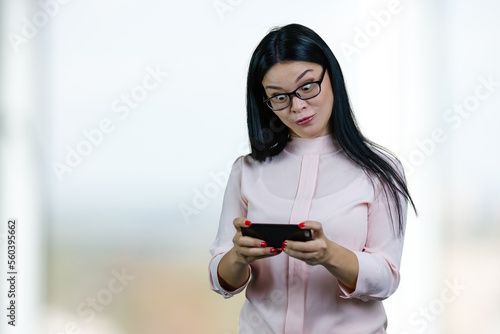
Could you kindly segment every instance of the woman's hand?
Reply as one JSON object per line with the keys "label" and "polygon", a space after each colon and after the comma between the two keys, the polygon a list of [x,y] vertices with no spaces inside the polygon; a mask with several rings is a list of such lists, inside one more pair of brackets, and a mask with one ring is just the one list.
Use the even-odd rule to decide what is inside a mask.
{"label": "woman's hand", "polygon": [[241,229],[250,227],[252,223],[243,217],[239,217],[234,219],[233,223],[237,232],[233,238],[233,242],[234,246],[231,250],[235,262],[248,265],[259,259],[277,255],[281,253],[281,249],[272,248],[267,246],[265,241],[242,235]]}
{"label": "woman's hand", "polygon": [[303,261],[310,265],[322,265],[343,284],[354,291],[356,287],[357,278],[359,271],[359,265],[357,257],[354,252],[328,239],[324,234],[321,223],[314,221],[307,221],[298,225],[303,229],[311,229],[313,236],[313,240],[305,242],[285,240],[282,248],[286,254]]}
{"label": "woman's hand", "polygon": [[236,229],[236,233],[233,239],[234,247],[225,254],[219,263],[218,270],[218,276],[221,286],[228,291],[233,291],[244,285],[248,281],[250,272],[249,265],[256,260],[278,255],[282,251],[279,249],[271,248],[262,240],[257,239],[242,235],[241,229],[248,228],[252,223],[243,217],[235,218],[233,222]]}
{"label": "woman's hand", "polygon": [[286,240],[283,245],[284,252],[290,256],[303,261],[310,265],[324,265],[330,262],[332,258],[333,248],[332,250],[333,243],[324,235],[321,223],[313,221],[309,221],[299,224],[299,227],[303,229],[310,229],[314,239],[306,242]]}

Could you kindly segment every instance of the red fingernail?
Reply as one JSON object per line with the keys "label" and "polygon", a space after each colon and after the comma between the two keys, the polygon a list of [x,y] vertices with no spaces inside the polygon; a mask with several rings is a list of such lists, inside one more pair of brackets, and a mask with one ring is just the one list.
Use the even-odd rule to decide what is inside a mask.
{"label": "red fingernail", "polygon": [[272,248],[270,250],[271,253],[275,253],[277,250],[278,249]]}
{"label": "red fingernail", "polygon": [[283,251],[280,249],[278,251],[277,249],[277,254],[279,254]]}
{"label": "red fingernail", "polygon": [[245,225],[250,226],[251,224],[251,222],[247,220],[245,221]]}
{"label": "red fingernail", "polygon": [[267,243],[265,242],[261,242],[260,246],[263,247],[267,247]]}
{"label": "red fingernail", "polygon": [[298,226],[301,228],[305,227],[306,223],[304,222],[300,223]]}
{"label": "red fingernail", "polygon": [[282,246],[283,244],[283,248],[287,246],[287,242],[285,241],[283,241]]}

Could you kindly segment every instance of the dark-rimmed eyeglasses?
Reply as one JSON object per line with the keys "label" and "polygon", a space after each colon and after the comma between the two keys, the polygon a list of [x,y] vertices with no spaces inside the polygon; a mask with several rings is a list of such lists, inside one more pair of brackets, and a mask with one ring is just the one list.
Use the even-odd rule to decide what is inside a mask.
{"label": "dark-rimmed eyeglasses", "polygon": [[324,68],[321,78],[317,81],[307,83],[299,87],[291,93],[283,93],[277,94],[263,101],[268,107],[274,111],[282,110],[290,106],[292,99],[292,95],[296,96],[302,100],[306,100],[311,99],[319,95],[321,91],[321,84],[326,72],[326,68]]}

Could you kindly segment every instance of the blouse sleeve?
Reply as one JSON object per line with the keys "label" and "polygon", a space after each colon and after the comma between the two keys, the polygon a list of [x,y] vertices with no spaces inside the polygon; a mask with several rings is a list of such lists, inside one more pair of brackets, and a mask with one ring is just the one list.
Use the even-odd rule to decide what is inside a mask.
{"label": "blouse sleeve", "polygon": [[[380,300],[385,299],[394,293],[399,284],[400,278],[400,266],[403,244],[403,237],[399,237],[393,226],[393,221],[398,223],[398,215],[395,201],[389,194],[385,192],[380,182],[376,182],[376,198],[368,207],[368,216],[367,237],[365,245],[362,251],[355,251],[359,264],[359,271],[355,290],[353,291],[339,282],[339,286],[345,295],[341,298],[356,298],[366,301],[371,299]],[[398,194],[402,208],[403,228],[403,235],[406,223],[407,209],[408,204],[406,199],[402,195]],[[397,165],[400,175],[404,175],[402,166],[399,162]]]}
{"label": "blouse sleeve", "polygon": [[240,156],[233,164],[229,177],[227,186],[224,195],[221,215],[216,239],[210,249],[212,257],[209,266],[209,270],[210,288],[214,291],[222,295],[227,299],[244,290],[248,281],[240,288],[234,291],[227,291],[220,286],[217,273],[219,263],[222,258],[233,246],[232,240],[236,232],[233,224],[233,220],[238,217],[247,217],[247,201],[243,196],[241,190],[241,184],[243,163],[244,157]]}

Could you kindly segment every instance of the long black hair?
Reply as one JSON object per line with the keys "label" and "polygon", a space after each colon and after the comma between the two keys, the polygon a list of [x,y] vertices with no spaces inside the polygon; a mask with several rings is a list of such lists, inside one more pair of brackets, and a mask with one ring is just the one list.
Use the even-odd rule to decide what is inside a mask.
{"label": "long black hair", "polygon": [[394,225],[397,234],[402,237],[404,229],[404,219],[400,195],[410,202],[416,213],[416,208],[408,190],[404,176],[399,173],[396,166],[380,153],[384,152],[397,160],[394,154],[381,146],[372,142],[363,136],[358,126],[351,108],[344,81],[342,71],[336,58],[331,50],[321,37],[312,30],[299,24],[291,24],[281,27],[273,28],[263,39],[256,48],[250,60],[247,82],[247,119],[249,135],[251,146],[251,157],[258,161],[262,162],[280,153],[290,140],[289,129],[263,102],[266,95],[262,83],[264,76],[271,67],[278,63],[289,61],[305,61],[320,64],[328,71],[334,96],[333,111],[329,121],[332,139],[337,140],[347,156],[369,174],[375,176],[382,183],[385,196],[391,195],[396,205],[398,216],[398,223]]}

